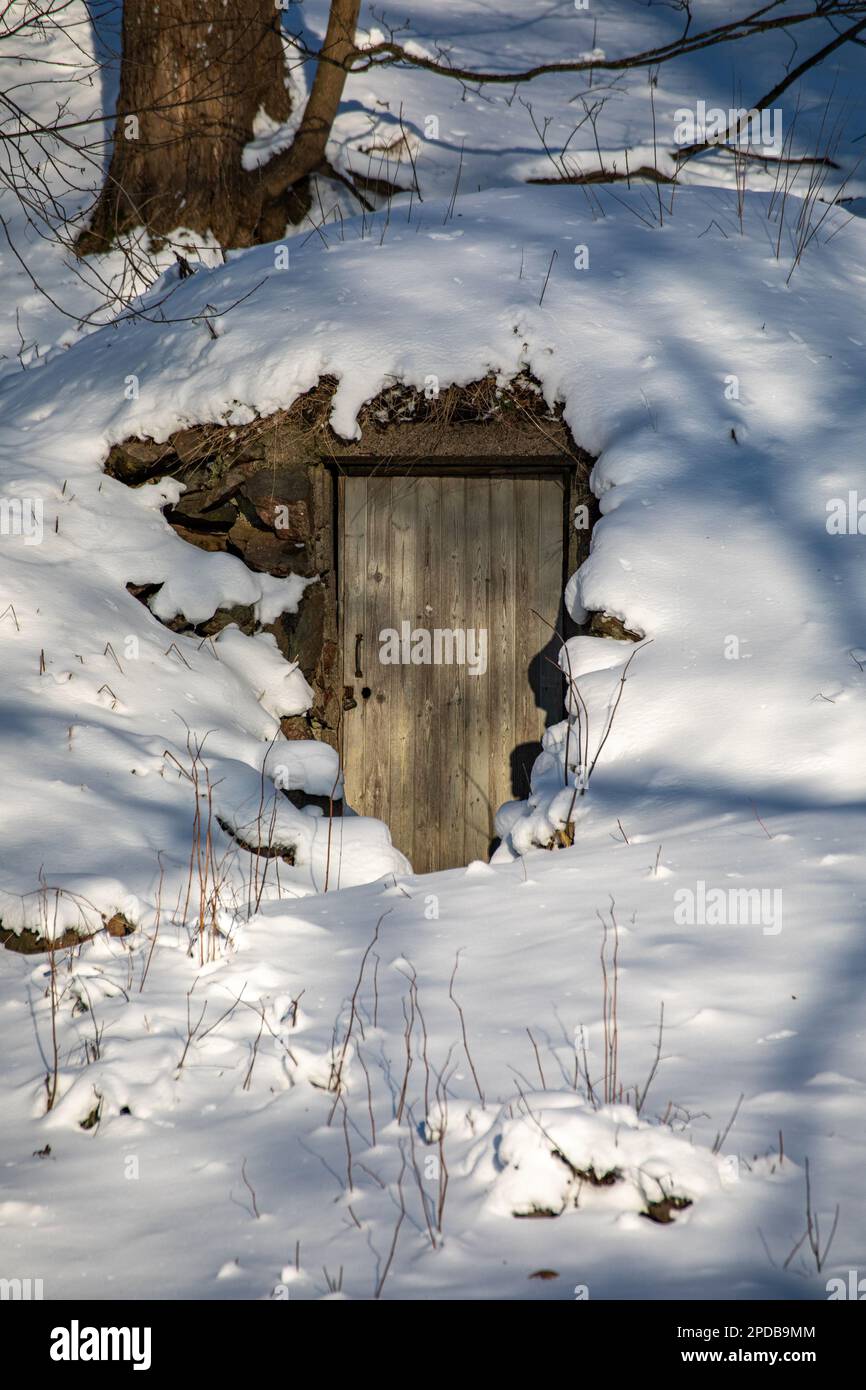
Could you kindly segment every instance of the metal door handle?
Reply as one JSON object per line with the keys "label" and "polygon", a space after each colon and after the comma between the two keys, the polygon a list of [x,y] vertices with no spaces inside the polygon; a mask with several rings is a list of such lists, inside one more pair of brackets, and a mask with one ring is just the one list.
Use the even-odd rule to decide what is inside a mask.
{"label": "metal door handle", "polygon": [[357,633],[355,639],[355,677],[360,679],[364,676],[360,664],[361,658],[361,649],[363,641],[363,633]]}

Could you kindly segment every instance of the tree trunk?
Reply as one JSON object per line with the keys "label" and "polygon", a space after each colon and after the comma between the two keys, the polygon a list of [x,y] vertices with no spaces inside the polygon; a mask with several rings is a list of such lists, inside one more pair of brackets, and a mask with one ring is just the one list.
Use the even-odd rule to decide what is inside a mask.
{"label": "tree trunk", "polygon": [[111,165],[89,229],[78,242],[81,254],[106,249],[118,234],[143,224],[156,237],[183,225],[203,234],[209,231],[224,245],[244,245],[253,240],[262,207],[257,182],[241,168],[241,153],[253,132],[253,121],[261,107],[276,121],[284,121],[290,113],[279,10],[268,0],[124,0],[121,79]]}
{"label": "tree trunk", "polygon": [[299,220],[309,205],[308,176],[323,165],[327,140],[339,106],[346,77],[345,61],[353,50],[360,0],[333,0],[323,51],[331,61],[319,62],[306,112],[292,146],[256,171],[243,171],[241,158],[260,108],[276,121],[285,121],[290,113],[279,8],[267,0],[124,0],[121,78],[111,164],[88,229],[78,237],[78,254],[106,251],[120,233],[144,225],[155,239],[183,226],[203,235],[209,232],[224,246],[244,246],[281,237],[288,222]]}
{"label": "tree trunk", "polygon": [[301,125],[291,147],[270,161],[261,172],[266,196],[274,197],[324,164],[327,141],[341,100],[347,74],[346,63],[355,50],[355,33],[360,7],[360,0],[332,0],[328,25],[310,96]]}

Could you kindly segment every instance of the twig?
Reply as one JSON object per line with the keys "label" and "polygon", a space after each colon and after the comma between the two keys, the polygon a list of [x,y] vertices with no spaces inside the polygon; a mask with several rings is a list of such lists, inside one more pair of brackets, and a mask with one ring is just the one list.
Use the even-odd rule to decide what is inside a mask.
{"label": "twig", "polygon": [[538,1049],[530,1029],[527,1026],[526,1031],[532,1044],[535,1055],[536,1062],[539,1074],[541,1080],[542,1090],[547,1091],[547,1086],[542,1067]]}
{"label": "twig", "polygon": [[332,1086],[336,1093],[335,1098],[328,1120],[329,1127],[338,1104],[343,1070],[353,1027],[357,1014],[356,1004],[363,978],[366,963],[373,946],[377,940],[382,921],[393,909],[389,908],[380,917],[376,925],[374,933],[363,955],[358,976],[350,1002],[350,1017],[338,1064],[334,1070],[332,1080]]}
{"label": "twig", "polygon": [[400,1203],[400,1208],[389,1252],[383,1271],[375,1289],[374,1298],[378,1301],[383,1290],[394,1256],[401,1227],[406,1214],[405,1201],[403,1190],[403,1180],[406,1164],[405,1153],[403,1153],[401,1170],[398,1180],[398,1192]]}
{"label": "twig", "polygon": [[246,1175],[246,1158],[243,1158],[241,1173],[245,1185],[250,1193],[252,1205],[253,1213],[256,1219],[260,1219],[260,1214],[257,1203],[255,1192]]}
{"label": "twig", "polygon": [[758,813],[756,803],[752,801],[752,806],[756,820],[764,831],[768,838],[774,838],[771,832],[770,832]]}
{"label": "twig", "polygon": [[664,1003],[663,1000],[660,1004],[660,1012],[657,1045],[654,1059],[642,1093],[638,1096],[636,1091],[636,1113],[640,1115],[646,1100],[650,1087],[658,1068],[660,1061],[663,1035],[664,1015]]}
{"label": "twig", "polygon": [[717,1134],[712,1151],[715,1155],[719,1153],[730,1131],[734,1124],[744,1097],[744,1093],[741,1093],[737,1101],[731,1116],[725,1129],[721,1134]]}
{"label": "twig", "polygon": [[552,254],[539,301],[539,308],[543,304],[543,300],[550,277],[554,262],[558,253],[555,248]]}
{"label": "twig", "polygon": [[454,981],[456,976],[462,949],[456,952],[455,961],[449,984],[449,997],[456,1007],[460,1019],[463,1045],[464,1050],[482,1108],[485,1108],[485,1100],[474,1064],[469,1049],[465,1021],[463,1011],[453,992]]}

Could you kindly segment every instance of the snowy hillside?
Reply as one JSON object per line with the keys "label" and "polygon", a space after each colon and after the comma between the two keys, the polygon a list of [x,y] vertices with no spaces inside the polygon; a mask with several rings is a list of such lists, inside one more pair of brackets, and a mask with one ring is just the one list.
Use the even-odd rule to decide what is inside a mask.
{"label": "snowy hillside", "polygon": [[[424,197],[342,214],[264,246],[203,259],[184,281],[170,267],[129,313],[73,332],[31,286],[26,336],[41,346],[18,361],[15,312],[4,322],[0,409],[0,499],[11,522],[1,536],[0,937],[28,932],[63,943],[40,955],[0,949],[0,1034],[4,1055],[0,1244],[23,1268],[46,1271],[46,1298],[816,1299],[865,1258],[866,684],[866,221],[830,203],[775,194],[762,174],[743,195],[712,160],[677,187],[527,185],[543,168],[526,110],[488,113],[464,107],[466,171],[453,197],[456,107],[442,112]],[[416,876],[381,821],[298,810],[281,791],[340,795],[339,760],[326,743],[282,738],[279,719],[308,709],[310,686],[269,637],[227,627],[211,642],[167,627],[177,612],[198,623],[235,604],[252,605],[262,624],[297,608],[306,580],[253,573],[238,558],[189,546],[162,516],[181,486],[166,476],[132,489],[103,471],[111,446],[209,422],[242,427],[334,379],[331,423],[337,438],[354,439],[360,410],[387,388],[463,385],[531,376],[595,462],[590,483],[601,505],[590,556],[565,591],[571,617],[612,614],[640,641],[578,635],[561,652],[571,716],[547,731],[528,800],[503,807],[492,862]],[[355,144],[377,105],[423,113],[425,75],[352,77],[338,139]],[[495,25],[500,60],[530,59],[518,21],[474,6],[459,51],[487,48],[480,25]],[[631,86],[608,150],[649,147]],[[669,68],[654,101],[672,110],[692,81],[688,66]],[[456,6],[413,6],[413,22],[454,33]],[[293,864],[247,853],[263,823]],[[543,87],[562,122],[574,78]],[[830,79],[823,69],[805,103],[812,125]],[[49,280],[66,294],[70,267],[55,248]],[[825,1256],[798,1242],[817,1211]],[[852,172],[855,118],[848,107],[842,180]],[[720,64],[707,98],[728,101]],[[560,45],[565,9],[542,43]],[[147,606],[128,587],[160,586]],[[97,294],[77,284],[78,310]],[[573,847],[544,850],[563,831]]]}

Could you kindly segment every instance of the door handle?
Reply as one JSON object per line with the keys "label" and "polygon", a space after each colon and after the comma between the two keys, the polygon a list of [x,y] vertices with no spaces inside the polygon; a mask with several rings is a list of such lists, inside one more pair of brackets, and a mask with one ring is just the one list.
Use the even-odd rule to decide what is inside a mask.
{"label": "door handle", "polygon": [[355,678],[360,679],[364,676],[361,667],[361,649],[363,641],[363,633],[357,633],[355,639]]}

